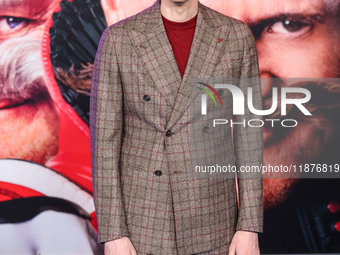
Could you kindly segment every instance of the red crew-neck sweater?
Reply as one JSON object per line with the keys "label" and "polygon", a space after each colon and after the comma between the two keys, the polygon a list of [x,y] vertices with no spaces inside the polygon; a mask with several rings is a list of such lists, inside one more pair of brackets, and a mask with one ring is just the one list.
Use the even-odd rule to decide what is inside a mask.
{"label": "red crew-neck sweater", "polygon": [[167,19],[162,15],[162,17],[166,32],[170,43],[182,77],[184,73],[188,59],[193,38],[195,30],[197,15],[191,19],[187,21],[183,22],[177,22],[171,21]]}

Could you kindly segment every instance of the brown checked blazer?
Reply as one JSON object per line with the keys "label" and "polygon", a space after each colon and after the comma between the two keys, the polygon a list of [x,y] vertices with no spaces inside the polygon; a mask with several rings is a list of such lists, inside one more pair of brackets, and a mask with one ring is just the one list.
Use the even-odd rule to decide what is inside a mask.
{"label": "brown checked blazer", "polygon": [[[223,15],[199,3],[197,23],[189,58],[183,79],[179,70],[161,18],[159,0],[154,5],[139,14],[108,27],[102,36],[95,60],[91,92],[90,111],[91,153],[93,176],[94,198],[98,223],[98,242],[110,241],[127,235],[139,254],[192,254],[208,251],[229,243],[236,230],[244,230],[262,232],[263,219],[262,178],[247,178],[238,172],[239,200],[238,209],[235,179],[229,178],[194,178],[187,162],[191,155],[190,146],[190,107],[191,79],[205,77],[234,77],[238,78],[259,77],[258,59],[253,35],[245,23]],[[262,165],[262,128],[253,129],[245,127],[226,127],[227,132],[221,140],[228,155],[229,162],[239,167],[247,164]],[[256,82],[253,87],[253,97],[255,108],[260,108],[262,104],[260,84]],[[246,110],[245,116],[233,116],[237,120],[242,117],[246,119],[259,118]],[[226,118],[233,118],[231,110]]]}

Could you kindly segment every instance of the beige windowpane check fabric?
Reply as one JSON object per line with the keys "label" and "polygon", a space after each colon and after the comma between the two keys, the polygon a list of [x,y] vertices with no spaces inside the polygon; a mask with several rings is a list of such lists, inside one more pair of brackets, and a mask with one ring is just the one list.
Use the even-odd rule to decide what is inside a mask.
{"label": "beige windowpane check fabric", "polygon": [[[230,242],[236,229],[262,232],[263,217],[262,196],[262,179],[239,178],[238,182],[240,189],[240,209],[237,208],[235,180],[223,178],[193,178],[188,162],[191,154],[190,139],[190,82],[192,78],[211,77],[259,77],[258,62],[254,38],[249,28],[242,22],[223,15],[200,4],[195,33],[187,66],[182,79],[162,22],[159,0],[152,7],[132,17],[108,27],[102,36],[95,60],[91,93],[90,110],[91,152],[95,204],[98,223],[98,242],[105,242],[124,236],[128,236],[139,254],[193,254],[215,250]],[[238,165],[260,165],[262,161],[262,129],[234,128],[234,142],[230,135],[226,138],[231,154],[236,155],[232,163]],[[262,104],[260,87],[259,83],[254,83],[254,106],[259,109]],[[247,111],[245,118],[254,118],[251,113]]]}

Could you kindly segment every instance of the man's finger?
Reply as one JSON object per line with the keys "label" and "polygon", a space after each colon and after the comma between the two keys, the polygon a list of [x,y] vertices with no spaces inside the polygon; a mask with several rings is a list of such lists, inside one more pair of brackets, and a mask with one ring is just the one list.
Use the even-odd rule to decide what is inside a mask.
{"label": "man's finger", "polygon": [[234,245],[230,245],[229,250],[229,254],[227,255],[236,255],[236,247]]}

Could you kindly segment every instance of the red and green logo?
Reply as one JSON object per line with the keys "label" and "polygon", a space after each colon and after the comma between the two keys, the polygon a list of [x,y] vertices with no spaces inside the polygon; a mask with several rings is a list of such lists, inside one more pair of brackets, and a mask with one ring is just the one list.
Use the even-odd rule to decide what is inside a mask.
{"label": "red and green logo", "polygon": [[222,107],[222,102],[220,97],[217,91],[211,86],[205,83],[201,82],[197,82],[197,83],[207,87],[207,89],[203,88],[199,87],[195,87],[205,92],[211,97],[215,104],[216,107],[217,103],[213,94],[208,90],[209,89],[214,93],[217,97]]}

